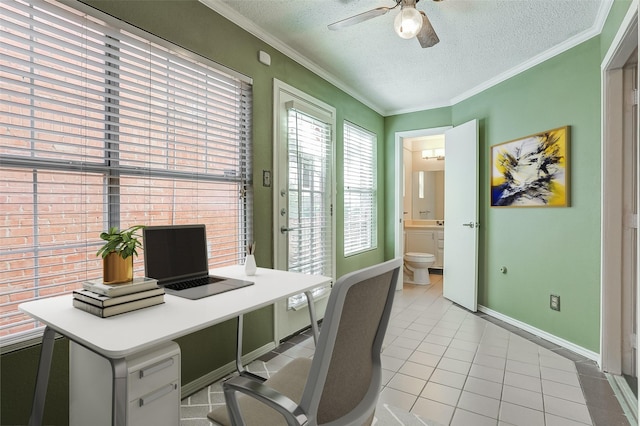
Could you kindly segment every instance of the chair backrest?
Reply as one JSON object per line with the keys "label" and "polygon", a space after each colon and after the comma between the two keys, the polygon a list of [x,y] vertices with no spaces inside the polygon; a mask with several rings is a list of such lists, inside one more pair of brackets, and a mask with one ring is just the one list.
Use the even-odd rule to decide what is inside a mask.
{"label": "chair backrest", "polygon": [[311,368],[300,405],[307,414],[311,424],[364,424],[372,419],[381,385],[381,367],[380,354],[390,315],[399,272],[402,265],[402,259],[396,259],[344,275],[338,279],[331,292]]}

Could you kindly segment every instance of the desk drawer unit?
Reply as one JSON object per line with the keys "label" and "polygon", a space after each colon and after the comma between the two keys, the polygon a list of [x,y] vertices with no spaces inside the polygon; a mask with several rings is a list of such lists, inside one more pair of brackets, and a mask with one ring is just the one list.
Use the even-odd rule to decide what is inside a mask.
{"label": "desk drawer unit", "polygon": [[[127,378],[127,425],[179,425],[180,413],[180,351],[177,343],[170,342],[126,358]],[[81,346],[70,342],[70,425],[111,425],[111,400],[112,378],[111,366],[108,360]]]}

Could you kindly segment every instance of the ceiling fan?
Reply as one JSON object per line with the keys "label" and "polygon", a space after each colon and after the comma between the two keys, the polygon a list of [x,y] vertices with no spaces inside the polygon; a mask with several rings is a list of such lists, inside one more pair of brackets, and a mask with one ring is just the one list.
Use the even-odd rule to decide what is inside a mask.
{"label": "ceiling fan", "polygon": [[438,43],[439,39],[425,13],[416,9],[416,4],[421,0],[394,0],[397,4],[392,7],[380,7],[350,17],[328,25],[328,29],[333,30],[338,30],[385,14],[389,11],[395,9],[400,5],[400,11],[394,21],[394,29],[399,36],[406,39],[416,37],[423,48],[431,47]]}

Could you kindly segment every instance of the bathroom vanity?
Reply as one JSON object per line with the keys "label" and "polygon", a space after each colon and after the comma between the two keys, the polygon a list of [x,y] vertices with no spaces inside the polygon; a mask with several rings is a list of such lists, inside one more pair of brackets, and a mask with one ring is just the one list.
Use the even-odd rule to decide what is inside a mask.
{"label": "bathroom vanity", "polygon": [[444,225],[437,225],[435,221],[408,220],[404,222],[405,238],[405,252],[432,253],[436,258],[435,262],[431,269],[443,269],[444,241]]}

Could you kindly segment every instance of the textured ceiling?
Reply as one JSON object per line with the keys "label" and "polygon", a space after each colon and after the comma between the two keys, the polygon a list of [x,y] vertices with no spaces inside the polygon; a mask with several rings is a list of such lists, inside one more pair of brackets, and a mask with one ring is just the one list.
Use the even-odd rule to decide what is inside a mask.
{"label": "textured ceiling", "polygon": [[440,44],[423,50],[416,39],[403,40],[393,31],[393,21],[398,9],[354,26],[337,31],[327,30],[328,24],[377,7],[395,5],[393,0],[199,0],[384,115],[389,115],[451,105],[571,47],[599,33],[613,0],[447,0],[439,2],[420,0],[416,7],[426,13],[440,39]]}

